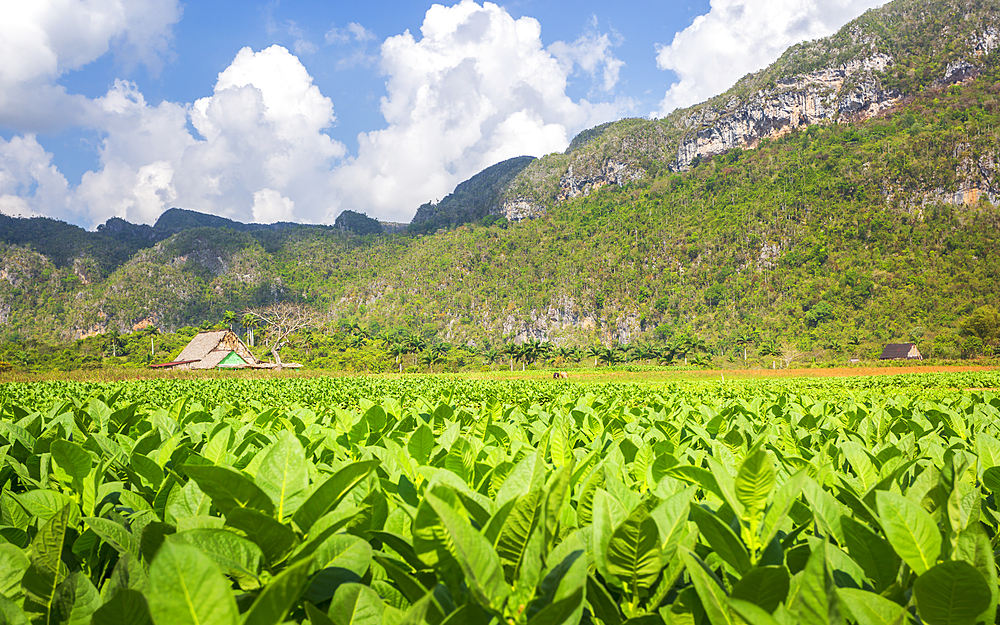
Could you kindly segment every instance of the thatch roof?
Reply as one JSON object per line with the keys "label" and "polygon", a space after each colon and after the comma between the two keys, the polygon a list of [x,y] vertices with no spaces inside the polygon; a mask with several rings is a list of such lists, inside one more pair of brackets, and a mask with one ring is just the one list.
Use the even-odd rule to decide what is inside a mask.
{"label": "thatch roof", "polygon": [[234,353],[249,366],[260,366],[259,362],[236,334],[228,330],[201,332],[194,337],[173,362],[150,366],[159,367],[194,369],[210,369],[218,367],[227,357]]}
{"label": "thatch roof", "polygon": [[897,343],[893,344],[887,344],[879,358],[883,360],[898,359],[923,359],[916,345],[912,343]]}
{"label": "thatch roof", "polygon": [[212,351],[216,349],[228,330],[222,330],[220,331],[205,332],[197,334],[182,351],[176,359],[176,361],[200,361],[206,358]]}

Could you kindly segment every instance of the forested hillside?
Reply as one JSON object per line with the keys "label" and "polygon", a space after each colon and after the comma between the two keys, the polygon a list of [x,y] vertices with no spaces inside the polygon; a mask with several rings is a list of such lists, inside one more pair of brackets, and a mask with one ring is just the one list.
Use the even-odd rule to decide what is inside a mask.
{"label": "forested hillside", "polygon": [[[35,339],[56,343],[111,330],[126,333],[150,324],[165,330],[221,320],[223,312],[283,300],[305,303],[323,313],[331,328],[344,323],[379,329],[404,329],[431,342],[495,344],[532,338],[579,346],[667,342],[678,336],[698,336],[716,359],[798,352],[805,357],[836,361],[873,356],[888,341],[915,341],[925,355],[950,358],[991,352],[989,341],[973,343],[961,323],[980,306],[1000,304],[1000,220],[996,168],[1000,155],[1000,72],[992,43],[966,68],[943,62],[952,48],[966,50],[970,30],[963,21],[960,44],[936,53],[944,16],[927,13],[930,26],[913,27],[916,6],[959,6],[955,2],[896,0],[877,15],[906,15],[895,22],[866,15],[832,39],[796,47],[763,75],[774,81],[783,66],[796,73],[843,62],[858,51],[842,43],[844,35],[887,24],[917,32],[889,51],[897,58],[877,79],[895,94],[892,103],[861,116],[844,115],[792,127],[746,146],[694,157],[683,167],[676,166],[677,151],[657,159],[641,153],[642,170],[552,200],[536,218],[513,222],[484,210],[505,183],[508,194],[532,180],[558,195],[558,164],[584,157],[615,159],[624,137],[668,122],[628,120],[583,133],[564,155],[509,161],[458,188],[448,200],[425,208],[408,233],[359,235],[331,227],[261,227],[193,221],[189,210],[170,213],[175,230],[116,224],[130,236],[54,251],[37,240],[7,240],[0,263],[0,325],[9,340]],[[972,3],[979,26],[994,4]],[[910,39],[934,32],[926,51]],[[901,34],[888,29],[880,41],[901,41]],[[77,239],[98,236],[63,225]],[[121,256],[131,240],[136,250],[127,262]]]}

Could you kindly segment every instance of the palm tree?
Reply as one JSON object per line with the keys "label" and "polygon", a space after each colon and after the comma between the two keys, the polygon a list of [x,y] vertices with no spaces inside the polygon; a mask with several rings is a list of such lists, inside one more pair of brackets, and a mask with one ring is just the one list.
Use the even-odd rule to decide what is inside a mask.
{"label": "palm tree", "polygon": [[236,321],[237,315],[234,311],[226,310],[223,315],[223,322],[228,325],[231,332],[233,328],[233,325]]}
{"label": "palm tree", "polygon": [[111,349],[113,357],[117,357],[117,350],[123,346],[123,342],[117,330],[112,330],[106,334],[105,343],[106,347]]}
{"label": "palm tree", "polygon": [[501,355],[497,349],[489,348],[491,349],[485,349],[480,351],[479,354],[484,360],[486,365],[493,365],[498,359]]}
{"label": "palm tree", "polygon": [[757,336],[757,332],[743,332],[737,337],[736,342],[737,345],[742,347],[744,364],[746,365],[747,359],[747,346],[756,342]]}
{"label": "palm tree", "polygon": [[406,338],[405,342],[407,349],[407,353],[414,354],[423,351],[426,346],[426,341],[421,337],[417,335],[411,335]]}
{"label": "palm tree", "polygon": [[400,374],[402,371],[402,364],[401,357],[407,353],[407,346],[401,342],[393,342],[388,347],[389,354],[395,358],[395,363],[398,367]]}
{"label": "palm tree", "polygon": [[254,347],[254,331],[259,325],[258,319],[252,313],[244,313],[240,321],[241,324],[246,331],[249,339],[250,346]]}
{"label": "palm tree", "polygon": [[520,358],[520,346],[515,343],[506,343],[499,353],[505,357],[510,359],[510,370],[514,371],[514,360]]}
{"label": "palm tree", "polygon": [[420,362],[428,366],[431,373],[433,373],[433,365],[444,361],[444,359],[441,353],[433,349],[423,352],[420,358]]}
{"label": "palm tree", "polygon": [[603,345],[599,344],[595,344],[588,348],[586,352],[586,356],[591,356],[595,358],[594,362],[594,366],[597,367],[598,365],[598,361],[603,350],[605,349]]}

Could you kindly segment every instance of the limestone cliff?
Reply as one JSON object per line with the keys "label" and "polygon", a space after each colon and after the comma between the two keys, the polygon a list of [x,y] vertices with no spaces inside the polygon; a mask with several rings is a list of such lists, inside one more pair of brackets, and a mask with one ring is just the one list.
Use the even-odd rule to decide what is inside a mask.
{"label": "limestone cliff", "polygon": [[[772,66],[743,78],[726,93],[662,119],[628,119],[585,131],[572,142],[566,154],[548,155],[525,168],[502,195],[499,211],[510,219],[536,218],[563,201],[586,195],[606,185],[622,185],[666,169],[683,172],[697,162],[735,148],[754,149],[761,142],[813,124],[863,121],[889,109],[909,95],[974,79],[985,65],[995,64],[1000,42],[1000,3],[969,0],[903,0],[866,13],[830,38],[800,44],[790,49]],[[962,169],[963,182],[957,189],[927,189],[927,195],[953,201],[960,196],[965,203],[982,197],[996,202],[993,164],[966,159]]]}

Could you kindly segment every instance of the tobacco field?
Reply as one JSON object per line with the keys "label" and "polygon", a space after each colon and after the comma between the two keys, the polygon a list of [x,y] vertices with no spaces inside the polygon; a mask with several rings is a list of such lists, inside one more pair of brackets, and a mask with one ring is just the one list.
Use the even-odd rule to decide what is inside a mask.
{"label": "tobacco field", "polygon": [[0,385],[0,624],[394,625],[399,624],[700,624],[891,623],[968,624],[996,622],[1000,589],[997,577],[1000,477],[1000,394],[1000,374],[981,373],[810,380],[589,385],[576,383],[471,381],[443,377],[165,380],[96,384],[61,382]]}

